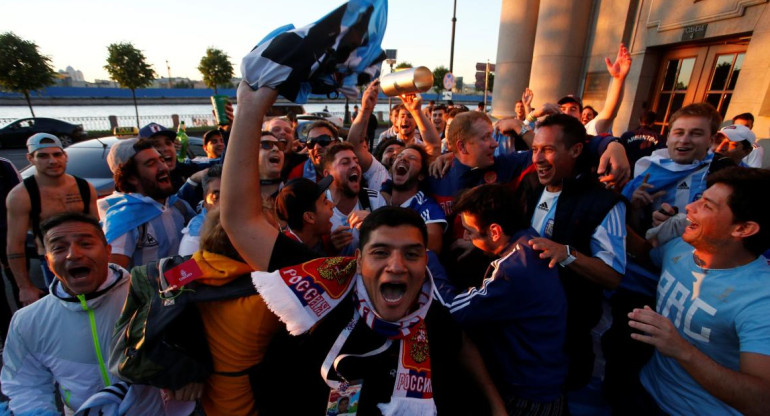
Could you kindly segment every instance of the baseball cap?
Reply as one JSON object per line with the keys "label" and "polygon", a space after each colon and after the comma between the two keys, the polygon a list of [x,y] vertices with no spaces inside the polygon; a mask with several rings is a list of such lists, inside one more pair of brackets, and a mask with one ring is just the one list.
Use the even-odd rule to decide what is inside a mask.
{"label": "baseball cap", "polygon": [[107,162],[111,171],[113,174],[117,171],[119,167],[126,163],[137,153],[133,146],[140,140],[136,138],[131,138],[129,139],[119,140],[116,144],[112,146],[107,157]]}
{"label": "baseball cap", "polygon": [[36,133],[28,138],[26,144],[29,155],[38,150],[46,148],[52,148],[57,147],[63,149],[61,142],[57,137],[51,134],[45,133]]}
{"label": "baseball cap", "polygon": [[307,178],[299,178],[291,180],[281,189],[276,198],[275,204],[277,216],[282,220],[287,222],[289,218],[296,218],[300,217],[306,212],[311,211],[315,211],[315,201],[326,191],[333,181],[332,176],[327,176],[317,183]]}
{"label": "baseball cap", "polygon": [[221,137],[221,132],[217,129],[213,129],[204,133],[202,137],[204,145],[208,144],[214,137],[219,136]]}
{"label": "baseball cap", "polygon": [[747,127],[742,125],[731,125],[723,128],[718,132],[727,137],[730,141],[735,142],[740,142],[746,140],[753,145],[756,141],[756,137],[754,133]]}
{"label": "baseball cap", "polygon": [[168,129],[160,124],[154,122],[142,127],[139,131],[139,138],[151,138],[155,136],[163,136],[168,137],[172,139],[176,137],[176,133],[172,130]]}
{"label": "baseball cap", "polygon": [[566,96],[561,98],[557,103],[558,105],[562,105],[568,103],[574,103],[579,105],[582,110],[583,105],[582,102],[580,98],[570,94]]}

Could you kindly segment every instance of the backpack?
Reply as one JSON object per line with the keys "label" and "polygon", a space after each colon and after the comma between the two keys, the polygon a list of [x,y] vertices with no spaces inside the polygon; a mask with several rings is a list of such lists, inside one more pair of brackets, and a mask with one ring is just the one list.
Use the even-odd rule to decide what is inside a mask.
{"label": "backpack", "polygon": [[128,295],[114,332],[109,363],[111,372],[127,382],[175,390],[193,382],[204,382],[214,369],[202,321],[195,302],[230,299],[257,294],[247,273],[224,286],[208,286],[194,281],[188,284],[181,290],[161,295],[169,285],[164,276],[165,272],[187,261],[190,257],[173,256],[132,269]]}

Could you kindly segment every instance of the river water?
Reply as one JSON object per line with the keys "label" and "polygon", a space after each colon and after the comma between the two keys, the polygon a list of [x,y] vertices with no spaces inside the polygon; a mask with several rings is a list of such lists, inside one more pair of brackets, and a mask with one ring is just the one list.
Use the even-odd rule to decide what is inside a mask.
{"label": "river water", "polygon": [[[36,106],[33,105],[36,117],[64,118],[69,117],[107,117],[111,115],[120,116],[135,116],[134,105],[103,105],[93,106],[89,105],[75,106]],[[139,105],[138,110],[141,117],[150,116],[169,116],[173,114],[193,114],[197,115],[210,114],[212,110],[211,104],[175,104],[173,105]],[[31,117],[30,109],[26,106],[0,106],[0,119],[15,119]],[[314,112],[321,111],[328,107],[329,112],[344,114],[344,103],[312,103],[304,104],[305,112]],[[388,111],[388,102],[378,103],[374,111]],[[350,103],[349,109],[352,113],[354,104]],[[394,100],[394,105],[399,103],[399,100]]]}

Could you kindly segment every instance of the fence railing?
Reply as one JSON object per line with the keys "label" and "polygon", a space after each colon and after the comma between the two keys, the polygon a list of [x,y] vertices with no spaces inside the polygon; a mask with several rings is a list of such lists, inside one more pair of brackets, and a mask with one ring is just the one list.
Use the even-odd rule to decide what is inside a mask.
{"label": "fence railing", "polygon": [[[78,125],[82,125],[86,131],[111,131],[114,127],[121,126],[136,126],[136,116],[110,116],[108,117],[57,117],[57,119]],[[212,114],[183,114],[175,115],[159,115],[139,116],[139,125],[143,126],[153,122],[157,123],[169,128],[175,127],[178,124],[173,120],[177,117],[179,121],[184,121],[187,126],[192,127],[196,127],[215,126],[215,120]],[[16,120],[15,118],[0,118],[0,127],[9,124]]]}
{"label": "fence railing", "polygon": [[[206,114],[141,115],[139,115],[139,126],[141,127],[153,122],[169,128],[175,128],[179,121],[184,121],[187,127],[199,127],[216,126],[216,121],[212,113]],[[136,116],[109,116],[107,117],[57,117],[57,119],[74,124],[82,125],[86,131],[112,131],[115,126],[136,126]],[[0,118],[0,127],[7,125],[18,119],[15,118]],[[386,120],[387,112],[377,111],[375,113],[380,121]],[[344,112],[331,112],[332,115],[344,118]]]}

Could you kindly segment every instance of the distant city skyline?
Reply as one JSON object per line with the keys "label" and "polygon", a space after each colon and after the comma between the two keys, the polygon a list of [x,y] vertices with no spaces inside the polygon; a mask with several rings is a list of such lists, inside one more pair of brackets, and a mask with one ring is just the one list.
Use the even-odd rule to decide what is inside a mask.
{"label": "distant city skyline", "polygon": [[[343,3],[302,0],[285,0],[260,6],[244,0],[236,0],[223,4],[198,1],[162,1],[135,0],[131,4],[82,0],[63,2],[52,0],[32,0],[5,5],[6,17],[0,25],[0,32],[10,31],[25,39],[36,43],[41,53],[51,58],[53,69],[68,72],[67,67],[81,72],[85,81],[108,80],[109,76],[104,68],[109,43],[129,42],[142,51],[159,77],[169,77],[166,61],[171,68],[171,78],[202,79],[197,66],[207,47],[222,49],[228,54],[235,69],[235,77],[240,77],[240,60],[258,41],[275,28],[290,23],[298,27],[311,23]],[[382,45],[383,49],[397,49],[399,61],[426,66],[432,70],[439,65],[449,67],[453,0],[431,0],[415,1],[395,0],[389,2],[388,28]],[[475,82],[475,62],[495,61],[496,56],[501,0],[458,0],[454,66],[455,76],[464,77],[466,85]],[[390,71],[383,63],[383,73]]]}

